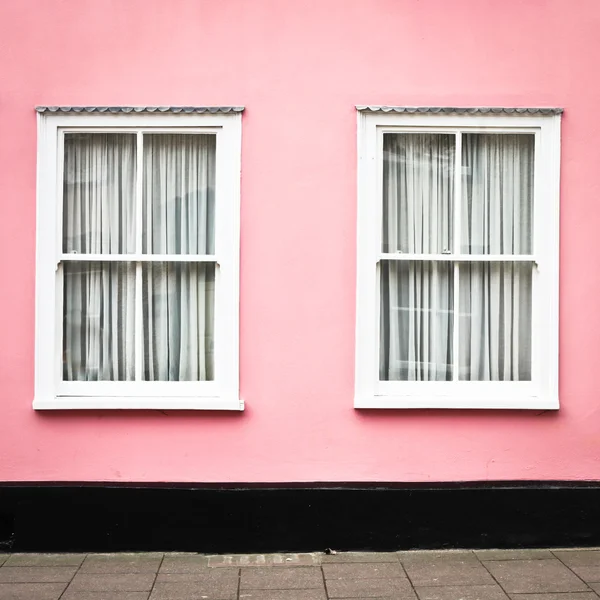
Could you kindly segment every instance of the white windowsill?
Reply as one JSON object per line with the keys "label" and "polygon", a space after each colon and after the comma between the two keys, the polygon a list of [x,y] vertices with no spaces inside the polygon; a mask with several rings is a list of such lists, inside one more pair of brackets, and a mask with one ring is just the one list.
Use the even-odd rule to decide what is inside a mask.
{"label": "white windowsill", "polygon": [[378,396],[355,397],[354,409],[489,409],[555,410],[559,409],[558,398],[535,396],[519,396],[492,398],[441,396],[395,396]]}
{"label": "white windowsill", "polygon": [[159,410],[211,410],[244,411],[244,401],[237,398],[209,397],[115,397],[107,396],[99,397],[91,396],[56,396],[45,398],[35,398],[33,404],[34,410],[90,409],[101,410],[138,410],[142,409]]}

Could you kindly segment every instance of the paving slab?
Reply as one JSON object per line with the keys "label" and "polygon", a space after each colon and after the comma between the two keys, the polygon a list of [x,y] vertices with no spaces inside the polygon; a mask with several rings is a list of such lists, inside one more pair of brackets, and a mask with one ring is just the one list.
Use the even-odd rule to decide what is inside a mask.
{"label": "paving slab", "polygon": [[311,589],[309,590],[251,590],[241,591],[239,597],[240,600],[327,600],[324,589]]}
{"label": "paving slab", "polygon": [[510,599],[513,600],[598,600],[598,596],[592,592],[572,592],[570,593],[559,593],[537,594],[510,594]]}
{"label": "paving slab", "polygon": [[403,565],[442,564],[453,564],[479,566],[480,562],[478,558],[473,551],[402,551],[396,553],[398,558]]}
{"label": "paving slab", "polygon": [[483,562],[486,567],[506,592],[514,594],[521,594],[571,592],[589,591],[589,587],[576,575],[566,567],[557,559],[543,559],[537,560],[489,561]]}
{"label": "paving slab", "polygon": [[394,563],[398,562],[398,555],[394,552],[340,552],[342,553],[330,554],[323,554],[321,557],[322,564],[333,563],[362,563],[385,562]]}
{"label": "paving slab", "polygon": [[339,598],[351,598],[355,599],[372,598],[382,598],[391,597],[397,600],[416,600],[417,598],[413,589],[407,579],[397,578],[391,579],[359,579],[329,580],[326,582],[327,594],[330,599]]}
{"label": "paving slab", "polygon": [[255,589],[318,589],[323,587],[323,576],[320,568],[316,567],[290,567],[290,569],[262,567],[264,568],[242,568],[241,573],[240,590]]}
{"label": "paving slab", "polygon": [[[508,600],[508,597],[502,589],[497,585],[485,585],[477,586],[458,586],[436,587],[415,587],[419,600]],[[563,600],[569,600],[564,597]]]}
{"label": "paving slab", "polygon": [[494,549],[488,550],[476,550],[475,553],[480,560],[510,560],[543,559],[551,559],[555,557],[549,549],[518,549],[514,550]]}
{"label": "paving slab", "polygon": [[580,566],[600,566],[600,550],[569,550],[565,551],[553,551],[553,554],[560,560],[569,567]]}
{"label": "paving slab", "polygon": [[184,573],[169,573],[159,572],[156,582],[171,583],[197,581],[215,582],[224,581],[236,581],[236,586],[239,579],[239,574],[240,570],[237,568],[212,569],[207,567],[201,567],[192,572]]}
{"label": "paving slab", "polygon": [[587,583],[600,583],[600,563],[599,565],[593,566],[588,565],[586,566],[571,566],[570,569],[577,575]]}
{"label": "paving slab", "polygon": [[66,567],[10,567],[4,566],[0,568],[0,583],[44,583],[67,582],[71,581],[77,570],[76,566]]}
{"label": "paving slab", "polygon": [[[18,567],[39,566],[47,567],[52,566],[80,566],[85,558],[87,554],[13,554],[5,558],[4,566]],[[2,557],[0,554],[0,566],[2,563]]]}
{"label": "paving slab", "polygon": [[403,564],[409,578],[414,586],[425,587],[444,586],[494,585],[494,580],[481,563],[474,564],[461,562],[448,562],[441,560],[434,563],[425,563]]}
{"label": "paving slab", "polygon": [[204,555],[192,554],[165,554],[159,571],[161,573],[187,573],[194,572],[200,568],[208,567],[208,557]]}
{"label": "paving slab", "polygon": [[324,575],[326,579],[370,579],[395,578],[397,577],[406,578],[406,574],[400,563],[349,563],[327,564],[322,567]]}
{"label": "paving slab", "polygon": [[155,579],[155,574],[149,573],[125,574],[100,574],[78,573],[73,579],[68,588],[68,592],[81,591],[90,591],[111,592],[150,591]]}
{"label": "paving slab", "polygon": [[156,583],[150,595],[150,600],[236,600],[237,596],[237,587],[234,591],[227,588],[215,586],[212,587],[200,585],[196,582],[178,583]]}
{"label": "paving slab", "polygon": [[91,554],[86,557],[81,566],[80,573],[108,574],[131,573],[157,573],[164,555],[161,554],[148,553],[144,554],[138,553],[134,554],[122,553],[115,554]]}
{"label": "paving slab", "polygon": [[64,595],[60,597],[60,600],[148,600],[149,596],[149,592],[112,592],[76,591],[66,591]]}
{"label": "paving slab", "polygon": [[66,586],[66,583],[0,583],[0,600],[59,600]]}

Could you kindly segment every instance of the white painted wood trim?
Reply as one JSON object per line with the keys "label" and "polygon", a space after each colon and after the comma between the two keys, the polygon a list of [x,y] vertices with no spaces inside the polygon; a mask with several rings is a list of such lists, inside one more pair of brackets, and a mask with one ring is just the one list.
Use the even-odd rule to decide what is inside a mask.
{"label": "white painted wood trim", "polygon": [[[239,295],[241,136],[241,113],[141,114],[137,113],[113,114],[46,113],[38,113],[37,193],[36,230],[36,324],[34,409],[131,409],[145,408],[211,410],[242,410],[244,404],[239,398]],[[209,133],[217,135],[216,178],[216,255],[154,255],[140,254],[141,247],[133,255],[100,255],[62,254],[62,131],[90,131],[147,132]],[[62,297],[62,262],[91,261],[128,261],[213,262],[217,265],[216,276],[215,321],[215,382],[63,382],[61,365]]]}
{"label": "white painted wood trim", "polygon": [[[411,114],[358,112],[358,164],[356,335],[355,362],[355,408],[559,409],[558,381],[559,285],[558,273],[559,261],[560,115],[499,114]],[[532,133],[536,138],[534,204],[534,246],[532,255],[413,255],[381,253],[379,240],[381,225],[381,172],[379,144],[384,132],[419,132],[423,131],[445,133],[484,132],[507,133]],[[532,382],[380,382],[378,373],[379,337],[378,269],[381,260],[432,260],[466,262],[529,262],[533,263],[532,336]]]}

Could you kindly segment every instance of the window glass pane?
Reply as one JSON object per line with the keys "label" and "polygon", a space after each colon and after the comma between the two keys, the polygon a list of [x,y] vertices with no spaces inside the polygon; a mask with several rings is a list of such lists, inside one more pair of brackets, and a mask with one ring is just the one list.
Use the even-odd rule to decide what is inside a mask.
{"label": "window glass pane", "polygon": [[63,306],[63,380],[68,381],[126,381],[134,379],[135,371],[134,349],[135,309],[135,267],[132,263],[102,262],[79,263],[67,261],[64,265]]}
{"label": "window glass pane", "polygon": [[65,133],[64,140],[63,200],[63,252],[68,253],[129,253],[135,251],[135,196],[136,174],[136,136],[131,134],[101,133]]}
{"label": "window glass pane", "polygon": [[380,380],[425,381],[443,381],[452,379],[453,324],[453,265],[445,262],[381,261],[380,303]]}
{"label": "window glass pane", "polygon": [[533,192],[534,178],[534,145],[535,139],[533,134],[477,134],[463,134],[462,146],[461,254],[530,254],[532,250]]}
{"label": "window glass pane", "polygon": [[214,313],[215,263],[173,263],[155,262],[142,264],[143,298],[143,335],[144,339],[143,376],[146,381],[205,381],[214,379]]}
{"label": "window glass pane", "polygon": [[465,263],[460,266],[459,368],[459,379],[469,381],[531,381],[532,309],[532,263]]}
{"label": "window glass pane", "polygon": [[216,136],[207,134],[152,134],[144,136],[143,229],[143,252],[157,254],[214,254],[215,200],[215,172]]}
{"label": "window glass pane", "polygon": [[452,251],[454,184],[455,135],[402,133],[398,134],[384,134],[383,147],[383,214],[382,251],[386,253],[444,253]]}

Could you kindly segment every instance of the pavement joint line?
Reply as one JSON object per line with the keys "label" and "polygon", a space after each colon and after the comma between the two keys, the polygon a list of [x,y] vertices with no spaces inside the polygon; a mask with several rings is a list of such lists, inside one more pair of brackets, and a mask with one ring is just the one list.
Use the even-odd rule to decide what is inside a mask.
{"label": "pavement joint line", "polygon": [[[473,552],[478,561],[489,574],[493,580],[499,587],[508,599],[510,598],[509,593],[500,583],[493,574],[486,566],[484,561],[480,559],[476,552]],[[487,561],[490,562],[492,561]]]}
{"label": "pavement joint line", "polygon": [[63,590],[58,599],[59,600],[61,600],[74,579],[79,572],[85,561],[89,555],[88,553],[85,553],[83,560],[81,561],[79,565],[76,569],[71,579],[67,584]]}
{"label": "pavement joint line", "polygon": [[552,550],[551,553],[554,557],[557,560],[564,566],[574,575],[584,583],[588,590],[594,593],[595,593],[595,589],[594,591],[587,582],[570,568],[567,564],[563,562],[561,558],[557,556]]}
{"label": "pavement joint line", "polygon": [[163,553],[157,569],[156,570],[155,576],[152,585],[148,594],[148,600],[151,596],[155,586],[158,576],[159,573],[165,558],[165,554]]}
{"label": "pavement joint line", "polygon": [[237,600],[240,600],[241,588],[241,579],[242,569],[240,568],[238,568],[238,579],[237,594],[236,596]]}

